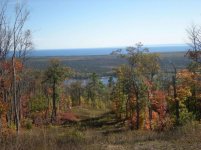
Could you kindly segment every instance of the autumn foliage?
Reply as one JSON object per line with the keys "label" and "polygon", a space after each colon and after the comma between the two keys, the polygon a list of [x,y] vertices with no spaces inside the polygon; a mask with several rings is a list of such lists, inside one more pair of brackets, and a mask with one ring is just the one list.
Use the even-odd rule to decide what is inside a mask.
{"label": "autumn foliage", "polygon": [[[136,47],[129,47],[126,54],[121,54],[119,50],[117,54],[127,59],[129,65],[123,65],[119,67],[116,71],[117,81],[111,93],[111,95],[113,102],[113,108],[116,113],[118,118],[122,118],[130,120],[130,125],[131,129],[140,129],[157,130],[162,131],[168,129],[170,129],[176,125],[184,124],[189,121],[196,117],[200,119],[200,92],[201,86],[200,81],[201,77],[199,71],[192,70],[192,68],[187,69],[177,70],[173,64],[174,71],[166,74],[168,76],[163,75],[165,74],[160,68],[158,59],[157,55],[150,54],[146,51],[142,49],[142,45],[138,44],[137,43]],[[166,78],[170,81],[162,82]]]}

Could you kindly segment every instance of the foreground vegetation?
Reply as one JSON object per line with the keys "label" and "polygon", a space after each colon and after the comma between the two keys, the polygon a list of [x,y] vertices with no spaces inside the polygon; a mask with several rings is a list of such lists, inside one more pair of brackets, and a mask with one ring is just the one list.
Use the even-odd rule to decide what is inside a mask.
{"label": "foreground vegetation", "polygon": [[[135,149],[195,149],[200,149],[201,127],[200,123],[194,122],[190,122],[184,126],[175,128],[170,131],[161,132],[149,131],[150,130],[142,131],[132,131],[125,127],[121,122],[117,122],[113,119],[115,114],[111,113],[101,114],[105,112],[100,110],[98,111],[91,109],[89,109],[88,112],[91,116],[94,110],[95,112],[95,118],[90,118],[88,115],[88,118],[72,124],[65,124],[62,126],[51,126],[35,127],[30,130],[24,130],[18,135],[14,134],[8,134],[1,139],[0,144],[1,149],[7,149],[11,150],[20,149],[40,150],[44,149],[53,150],[57,149],[84,150],[96,149],[99,150],[112,150]],[[80,108],[80,112],[77,112],[77,115],[82,114],[83,111],[87,112],[86,108]]]}

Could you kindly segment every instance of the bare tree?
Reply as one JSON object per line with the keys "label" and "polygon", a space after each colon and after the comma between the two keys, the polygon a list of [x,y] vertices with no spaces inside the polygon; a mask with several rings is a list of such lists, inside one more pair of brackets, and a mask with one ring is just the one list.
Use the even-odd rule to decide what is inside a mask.
{"label": "bare tree", "polygon": [[186,54],[186,56],[187,56],[191,59],[197,63],[201,63],[201,27],[199,26],[193,25],[186,30],[188,35],[189,43],[187,44],[191,47],[190,48]]}
{"label": "bare tree", "polygon": [[[26,59],[29,52],[33,47],[32,46],[31,31],[29,30],[25,30],[25,24],[27,21],[29,15],[29,11],[26,8],[26,3],[24,2],[16,2],[16,4],[14,10],[14,16],[9,17],[7,13],[8,1],[5,0],[5,1],[1,3],[0,8],[0,62],[2,63],[5,61],[10,61],[11,59],[12,65],[12,69],[11,73],[12,77],[12,88],[13,89],[8,92],[12,94],[12,99],[10,103],[11,105],[10,111],[11,111],[10,115],[13,116],[14,114],[14,123],[16,124],[16,128],[17,132],[19,132],[20,120],[19,115],[20,117],[20,108],[21,104],[20,99],[20,94],[22,85],[19,80],[18,82],[16,79],[18,73],[16,69],[17,67],[17,62],[19,62],[23,65]],[[0,71],[1,75],[3,74],[3,70],[1,68]],[[12,18],[9,21],[8,18]],[[12,117],[10,117],[11,119],[12,121]],[[11,57],[12,59],[9,58]]]}
{"label": "bare tree", "polygon": [[16,128],[17,132],[19,132],[20,120],[19,121],[20,103],[20,99],[17,99],[17,93],[16,72],[16,59],[18,53],[18,56],[23,58],[23,62],[25,60],[26,52],[31,48],[32,44],[30,40],[30,30],[25,31],[24,28],[24,26],[26,22],[29,15],[29,12],[26,10],[24,2],[23,4],[16,3],[15,14],[15,18],[12,30],[12,43],[13,53],[12,57],[13,81],[13,99],[15,116]]}
{"label": "bare tree", "polygon": [[6,15],[7,6],[7,2],[3,2],[2,4],[1,2],[0,9],[0,60],[5,60],[8,54],[11,47],[11,36],[12,38],[11,34],[10,25],[9,27],[7,20],[8,22]]}

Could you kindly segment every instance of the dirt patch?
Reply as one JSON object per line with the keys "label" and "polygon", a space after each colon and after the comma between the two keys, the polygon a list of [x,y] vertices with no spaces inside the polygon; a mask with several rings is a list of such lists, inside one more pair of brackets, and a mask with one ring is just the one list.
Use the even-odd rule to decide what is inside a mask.
{"label": "dirt patch", "polygon": [[60,113],[59,115],[59,119],[63,122],[75,122],[80,121],[79,117],[74,114],[75,113],[70,112],[66,112],[64,113]]}

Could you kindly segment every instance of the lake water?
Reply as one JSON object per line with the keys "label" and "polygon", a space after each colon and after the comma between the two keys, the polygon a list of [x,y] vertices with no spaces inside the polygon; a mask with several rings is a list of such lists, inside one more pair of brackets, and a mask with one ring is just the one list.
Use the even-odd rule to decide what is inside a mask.
{"label": "lake water", "polygon": [[[88,81],[88,79],[70,79],[65,81],[66,84],[70,84],[77,81],[81,81],[83,85],[86,85]],[[103,76],[105,77],[100,77],[101,82],[105,85],[108,85],[109,76]],[[113,78],[113,79],[115,83],[117,79],[114,77]]]}
{"label": "lake water", "polygon": [[[47,50],[49,49],[43,50],[35,50],[31,52],[30,56],[36,57],[41,56],[45,57],[46,56],[79,56],[96,55],[108,55],[112,52],[116,50],[122,48],[115,47],[113,48],[94,48],[72,49],[57,49]],[[161,46],[144,46],[150,49],[148,50],[151,52],[173,52],[186,51],[190,48],[188,46],[184,45],[163,45]]]}

